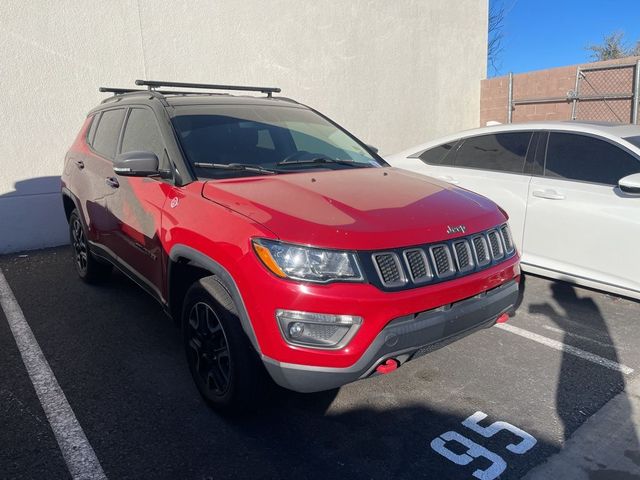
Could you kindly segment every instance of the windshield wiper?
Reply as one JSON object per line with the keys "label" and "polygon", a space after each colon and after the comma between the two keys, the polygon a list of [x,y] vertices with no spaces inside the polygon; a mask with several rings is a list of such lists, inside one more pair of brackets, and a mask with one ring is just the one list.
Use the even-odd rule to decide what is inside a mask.
{"label": "windshield wiper", "polygon": [[276,162],[276,166],[281,166],[303,164],[309,164],[332,163],[346,165],[354,167],[363,168],[371,166],[364,163],[351,160],[334,159],[324,156],[317,156],[309,158],[297,160],[293,159],[291,160],[284,160],[277,163]]}
{"label": "windshield wiper", "polygon": [[194,162],[193,165],[198,168],[219,169],[233,170],[242,171],[246,171],[268,175],[272,175],[280,172],[274,170],[268,169],[258,165],[246,164],[235,163],[225,164],[202,162]]}

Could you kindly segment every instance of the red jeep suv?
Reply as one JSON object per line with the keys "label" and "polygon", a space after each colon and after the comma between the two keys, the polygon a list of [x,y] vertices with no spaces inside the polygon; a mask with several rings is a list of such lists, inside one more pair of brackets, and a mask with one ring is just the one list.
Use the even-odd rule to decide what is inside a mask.
{"label": "red jeep suv", "polygon": [[[272,96],[278,88],[191,84],[136,80],[144,89],[100,88],[114,94],[89,113],[65,160],[61,194],[69,224],[76,270],[82,279],[93,284],[105,280],[114,265],[157,299],[180,325],[189,368],[200,392],[210,405],[224,409],[250,405],[269,376],[280,386],[303,393],[331,389],[369,376],[392,371],[405,362],[498,321],[504,321],[517,302],[520,268],[504,211],[484,197],[420,175],[391,167],[371,148],[320,113],[291,99]],[[264,97],[211,93],[216,89],[262,92]],[[193,91],[166,90],[162,88],[189,88]]]}

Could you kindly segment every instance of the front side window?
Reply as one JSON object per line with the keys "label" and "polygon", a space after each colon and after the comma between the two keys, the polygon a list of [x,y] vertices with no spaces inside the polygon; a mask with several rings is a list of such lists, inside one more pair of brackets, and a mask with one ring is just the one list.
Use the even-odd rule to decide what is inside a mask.
{"label": "front side window", "polygon": [[544,174],[547,177],[573,180],[610,185],[616,185],[619,179],[631,174],[640,172],[640,161],[629,153],[617,146],[603,140],[588,136],[570,133],[560,133],[552,132],[549,137]]}
{"label": "front side window", "polygon": [[371,155],[362,144],[349,134],[312,111],[302,108],[282,106],[236,105],[202,105],[176,108],[177,113],[172,121],[185,155],[194,167],[199,177],[218,178],[241,175],[241,167],[257,168],[279,173],[291,173],[311,169],[332,169],[377,167],[385,165],[383,161]]}
{"label": "front side window", "polygon": [[143,151],[155,153],[161,163],[164,158],[164,146],[160,132],[153,112],[147,109],[139,108],[134,108],[130,112],[126,122],[122,143],[121,152],[125,153],[133,151]]}
{"label": "front side window", "polygon": [[94,150],[101,155],[109,159],[113,159],[115,155],[118,141],[125,112],[125,109],[108,110],[103,112],[98,123],[92,145]]}
{"label": "front side window", "polygon": [[497,171],[511,173],[522,173],[532,133],[528,132],[508,132],[468,138],[464,140],[455,157],[455,166]]}

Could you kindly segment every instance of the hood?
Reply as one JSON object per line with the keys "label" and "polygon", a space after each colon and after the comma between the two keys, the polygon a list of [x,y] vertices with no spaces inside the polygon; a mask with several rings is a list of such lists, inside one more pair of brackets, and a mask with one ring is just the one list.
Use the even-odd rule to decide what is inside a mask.
{"label": "hood", "polygon": [[[203,186],[203,196],[264,225],[283,241],[329,248],[356,250],[373,250],[430,243],[465,235],[489,228],[504,222],[505,218],[494,203],[484,197],[416,173],[394,168],[369,168],[310,172],[208,181]],[[465,225],[465,234],[447,234],[448,226],[454,227]]]}

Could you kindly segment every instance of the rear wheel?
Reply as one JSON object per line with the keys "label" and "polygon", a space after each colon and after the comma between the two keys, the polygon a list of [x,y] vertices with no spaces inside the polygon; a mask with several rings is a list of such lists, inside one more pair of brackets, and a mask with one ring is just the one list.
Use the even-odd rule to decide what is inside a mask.
{"label": "rear wheel", "polygon": [[[240,411],[253,409],[260,405],[267,383],[265,370],[242,328],[233,301],[218,281],[213,277],[208,277],[195,283],[188,291],[185,299],[182,318],[183,341],[190,371],[200,393],[210,407],[223,411]],[[217,293],[216,298],[211,294],[212,289]]]}
{"label": "rear wheel", "polygon": [[112,266],[98,260],[91,254],[84,226],[77,209],[74,209],[69,218],[70,238],[73,251],[74,264],[77,272],[81,279],[88,283],[99,283],[108,279],[112,270]]}

